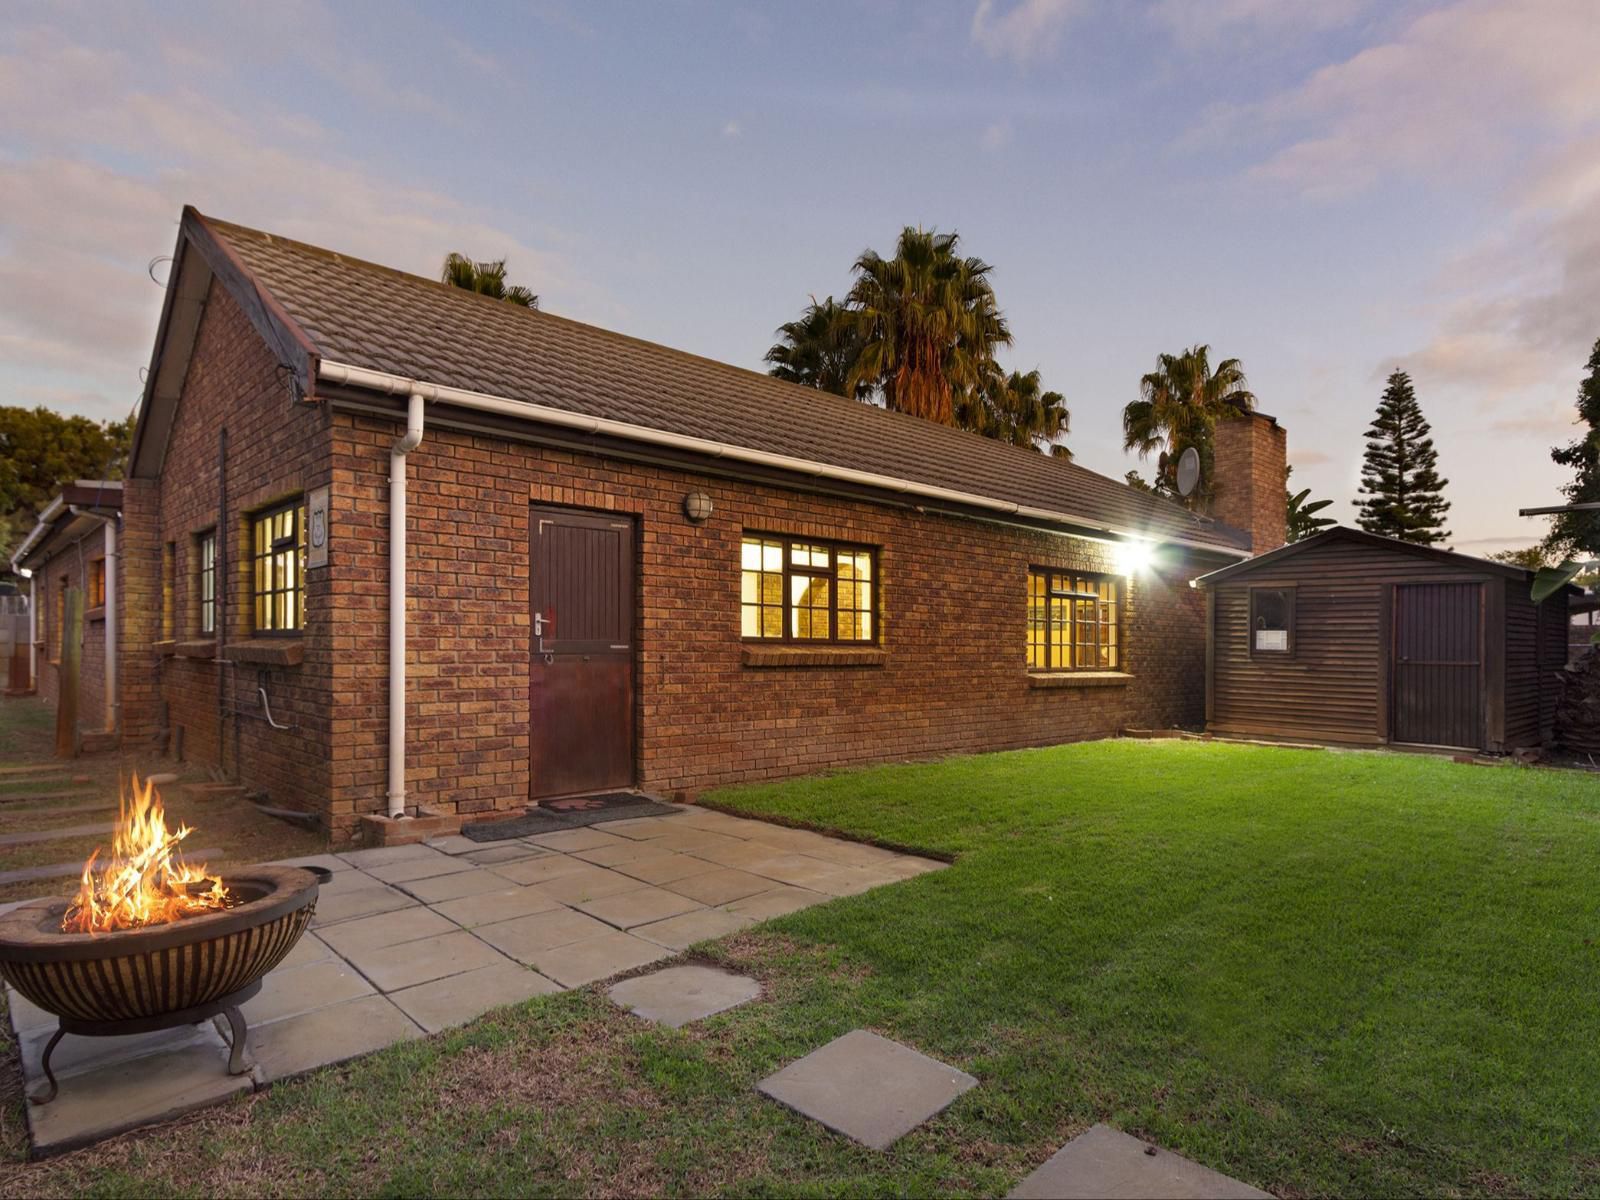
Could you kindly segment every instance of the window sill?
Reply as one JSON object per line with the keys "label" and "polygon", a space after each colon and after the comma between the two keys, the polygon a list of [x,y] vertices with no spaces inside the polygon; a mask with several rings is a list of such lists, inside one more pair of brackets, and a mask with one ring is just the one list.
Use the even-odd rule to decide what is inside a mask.
{"label": "window sill", "polygon": [[742,649],[742,664],[746,667],[761,668],[814,667],[881,667],[887,662],[887,652],[880,647],[859,647],[837,646],[809,647],[790,645],[760,646],[746,644]]}
{"label": "window sill", "polygon": [[304,657],[304,641],[297,639],[267,639],[263,638],[225,644],[221,656],[231,661],[274,666],[299,666]]}
{"label": "window sill", "polygon": [[173,643],[172,652],[175,656],[198,659],[216,659],[218,650],[218,643],[214,640],[206,640],[197,639]]}
{"label": "window sill", "polygon": [[177,644],[175,640],[168,638],[155,641],[152,647],[163,657],[170,657],[175,654]]}
{"label": "window sill", "polygon": [[106,612],[104,604],[85,611],[85,620],[89,622],[103,622],[106,618]]}
{"label": "window sill", "polygon": [[1030,673],[1028,677],[1030,689],[1068,689],[1114,687],[1125,686],[1133,681],[1134,675],[1122,672],[1052,672],[1048,673]]}

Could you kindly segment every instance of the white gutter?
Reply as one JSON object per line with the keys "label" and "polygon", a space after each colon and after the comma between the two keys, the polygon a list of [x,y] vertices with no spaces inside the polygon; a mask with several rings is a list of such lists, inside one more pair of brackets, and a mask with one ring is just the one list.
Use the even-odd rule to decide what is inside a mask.
{"label": "white gutter", "polygon": [[421,390],[413,389],[409,392],[406,433],[393,444],[390,456],[389,581],[389,703],[387,812],[391,819],[405,816],[406,750],[406,646],[407,548],[406,525],[407,486],[406,456],[422,441],[424,396]]}
{"label": "white gutter", "polygon": [[105,588],[104,653],[104,688],[105,732],[116,732],[119,722],[118,677],[117,653],[119,610],[117,604],[117,584],[118,540],[115,520],[106,519],[104,523],[104,572]]}
{"label": "white gutter", "polygon": [[38,542],[42,540],[54,519],[65,506],[65,494],[59,494],[40,512],[35,526],[12,556],[10,560],[13,570],[17,570]]}
{"label": "white gutter", "polygon": [[39,626],[38,598],[39,582],[38,575],[34,573],[29,575],[29,678],[27,686],[36,690],[38,686],[38,648]]}
{"label": "white gutter", "polygon": [[653,445],[805,475],[1038,520],[1096,530],[1119,539],[1154,540],[1244,560],[1248,552],[1177,536],[1151,534],[1071,514],[881,475],[670,432],[408,378],[393,374],[325,360],[319,362],[318,379],[389,394],[405,394],[488,412],[492,412],[604,436]]}

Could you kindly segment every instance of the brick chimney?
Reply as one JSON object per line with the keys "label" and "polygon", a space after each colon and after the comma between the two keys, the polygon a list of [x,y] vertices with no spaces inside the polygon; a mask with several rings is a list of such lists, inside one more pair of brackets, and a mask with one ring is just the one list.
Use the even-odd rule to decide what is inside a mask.
{"label": "brick chimney", "polygon": [[1286,432],[1273,417],[1252,411],[1220,419],[1215,427],[1212,491],[1212,516],[1218,521],[1249,533],[1252,554],[1262,554],[1285,544],[1286,509],[1285,494],[1287,476]]}

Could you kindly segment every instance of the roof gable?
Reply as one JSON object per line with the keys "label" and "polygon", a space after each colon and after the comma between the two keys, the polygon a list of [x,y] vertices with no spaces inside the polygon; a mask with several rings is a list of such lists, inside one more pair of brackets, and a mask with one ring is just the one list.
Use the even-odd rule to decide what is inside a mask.
{"label": "roof gable", "polygon": [[1206,586],[1280,565],[1285,561],[1334,542],[1357,543],[1400,555],[1451,563],[1477,572],[1498,574],[1517,579],[1532,581],[1535,572],[1514,565],[1404,541],[1341,525],[1196,578],[1193,582],[1195,586]]}

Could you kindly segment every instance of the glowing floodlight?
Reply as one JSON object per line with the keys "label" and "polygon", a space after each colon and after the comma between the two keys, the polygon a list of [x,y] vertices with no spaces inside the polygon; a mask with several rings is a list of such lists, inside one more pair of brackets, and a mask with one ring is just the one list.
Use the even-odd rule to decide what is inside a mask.
{"label": "glowing floodlight", "polygon": [[1130,540],[1117,544],[1117,568],[1119,573],[1130,576],[1142,573],[1153,564],[1155,546],[1152,542],[1140,540]]}

